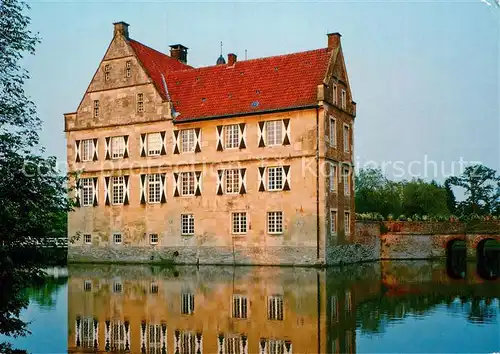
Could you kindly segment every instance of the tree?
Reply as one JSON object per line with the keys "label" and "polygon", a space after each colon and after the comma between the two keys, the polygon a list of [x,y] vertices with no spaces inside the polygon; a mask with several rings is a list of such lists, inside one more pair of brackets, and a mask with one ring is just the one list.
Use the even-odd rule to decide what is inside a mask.
{"label": "tree", "polygon": [[453,190],[452,190],[450,181],[447,178],[444,185],[446,193],[447,199],[447,204],[448,210],[453,214],[457,213],[456,212],[457,204],[455,196]]}
{"label": "tree", "polygon": [[447,197],[445,188],[441,187],[434,181],[428,183],[420,179],[416,179],[409,182],[404,183],[403,192],[403,213],[409,216],[417,214],[420,215],[448,215],[449,211],[447,205]]}
{"label": "tree", "polygon": [[450,177],[449,180],[450,185],[464,189],[465,200],[459,204],[462,214],[472,214],[485,215],[497,212],[499,208],[500,188],[500,179],[495,170],[479,164],[478,165],[468,166],[460,176]]}

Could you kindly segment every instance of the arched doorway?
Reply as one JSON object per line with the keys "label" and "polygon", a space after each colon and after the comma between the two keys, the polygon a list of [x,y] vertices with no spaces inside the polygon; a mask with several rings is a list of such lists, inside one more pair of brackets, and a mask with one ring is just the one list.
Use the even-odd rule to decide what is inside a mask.
{"label": "arched doorway", "polygon": [[479,242],[476,249],[477,253],[477,269],[478,275],[484,279],[489,280],[493,280],[497,279],[500,275],[500,242],[494,239],[487,238]]}
{"label": "arched doorway", "polygon": [[466,241],[459,239],[452,239],[447,244],[447,272],[450,277],[456,279],[464,279],[466,275]]}

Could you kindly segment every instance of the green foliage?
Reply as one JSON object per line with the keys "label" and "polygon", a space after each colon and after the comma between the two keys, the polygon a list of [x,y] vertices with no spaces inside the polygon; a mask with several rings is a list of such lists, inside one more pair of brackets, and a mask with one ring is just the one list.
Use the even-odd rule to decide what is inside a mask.
{"label": "green foliage", "polygon": [[404,213],[407,215],[446,215],[450,213],[447,206],[447,199],[446,190],[435,182],[428,183],[419,179],[408,182],[403,182],[403,198],[402,202]]}

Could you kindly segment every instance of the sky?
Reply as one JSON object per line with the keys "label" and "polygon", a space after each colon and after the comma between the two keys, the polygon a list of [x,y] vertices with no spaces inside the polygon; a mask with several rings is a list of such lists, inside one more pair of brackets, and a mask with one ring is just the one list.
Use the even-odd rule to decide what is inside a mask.
{"label": "sky", "polygon": [[459,174],[466,162],[479,162],[500,171],[500,89],[499,85],[500,7],[487,5],[488,0],[450,1],[319,1],[227,2],[87,1],[49,1],[30,0],[31,29],[38,32],[42,39],[35,56],[26,58],[25,63],[32,76],[25,89],[36,104],[43,123],[41,139],[47,154],[54,155],[63,162],[66,158],[63,113],[75,111],[112,38],[113,22],[124,21],[130,24],[130,37],[168,54],[168,44],[179,43],[189,47],[188,64],[195,66],[213,65],[220,53],[220,42],[223,41],[223,53],[235,52],[240,60],[245,57],[245,49],[249,59],[326,47],[328,32],[340,32],[353,96],[358,105],[354,131],[356,163],[358,167],[385,165],[384,172],[393,179],[418,177],[443,181],[449,174]]}

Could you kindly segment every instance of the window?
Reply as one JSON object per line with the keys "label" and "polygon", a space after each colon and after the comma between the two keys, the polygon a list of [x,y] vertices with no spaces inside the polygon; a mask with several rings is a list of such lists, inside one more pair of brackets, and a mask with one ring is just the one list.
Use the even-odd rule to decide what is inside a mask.
{"label": "window", "polygon": [[147,134],[147,152],[148,156],[156,156],[160,155],[162,146],[163,143],[162,138],[160,133],[151,133]]}
{"label": "window", "polygon": [[344,215],[344,227],[345,235],[350,235],[350,214],[349,212],[345,212]]}
{"label": "window", "polygon": [[144,97],[143,93],[138,93],[137,96],[136,105],[137,113],[143,113],[144,111]]}
{"label": "window", "polygon": [[113,292],[114,291],[116,293],[121,293],[123,289],[123,286],[121,282],[118,281],[114,282]]}
{"label": "window", "polygon": [[227,125],[224,127],[225,131],[225,147],[226,149],[237,148],[239,147],[239,139],[240,141],[239,132],[239,128],[238,124],[234,124],[232,125]]}
{"label": "window", "polygon": [[269,191],[273,191],[282,190],[283,188],[283,168],[281,167],[270,167],[267,169],[268,175],[268,189]]}
{"label": "window", "polygon": [[225,354],[241,354],[241,338],[242,337],[233,335],[225,338]]}
{"label": "window", "polygon": [[269,347],[269,354],[283,354],[286,352],[285,349],[285,342],[282,340],[276,340],[270,339],[268,343]]}
{"label": "window", "polygon": [[330,146],[336,146],[336,122],[335,118],[331,117],[330,116],[329,125],[329,140]]}
{"label": "window", "polygon": [[104,68],[105,77],[105,81],[109,81],[110,79],[110,65],[108,64],[106,64]]}
{"label": "window", "polygon": [[121,233],[114,233],[113,236],[113,240],[115,244],[121,244],[122,242],[122,237]]}
{"label": "window", "polygon": [[124,200],[125,186],[124,177],[122,176],[113,176],[112,179],[112,204],[114,205],[123,204]]}
{"label": "window", "polygon": [[125,140],[123,136],[119,136],[117,137],[112,137],[111,140],[111,148],[112,158],[115,159],[122,158],[124,157],[125,147]]}
{"label": "window", "polygon": [[331,323],[335,323],[338,322],[338,308],[337,295],[336,297],[335,295],[331,297]]}
{"label": "window", "polygon": [[184,314],[189,315],[194,313],[194,294],[190,293],[185,293],[181,294],[181,314]]}
{"label": "window", "polygon": [[268,233],[271,234],[279,234],[283,232],[283,213],[280,211],[277,211],[273,212],[268,212],[267,215],[267,223]]}
{"label": "window", "polygon": [[94,321],[98,320],[92,317],[85,317],[81,319],[81,328],[82,336],[81,347],[84,348],[94,348],[94,340],[98,341],[97,340],[96,333],[94,330]]}
{"label": "window", "polygon": [[131,76],[131,63],[132,65],[131,61],[126,61],[126,65],[125,76],[128,78],[132,77]]}
{"label": "window", "polygon": [[151,234],[149,235],[150,237],[150,244],[158,244],[158,239],[159,241],[158,234]]}
{"label": "window", "polygon": [[181,195],[186,196],[190,196],[194,195],[195,191],[195,173],[193,172],[184,172],[182,173],[181,174]]}
{"label": "window", "polygon": [[343,178],[344,190],[344,195],[346,196],[350,195],[350,169],[348,168],[344,168]]}
{"label": "window", "polygon": [[151,203],[159,203],[161,200],[161,179],[160,174],[152,174],[148,175],[148,202]]}
{"label": "window", "polygon": [[335,83],[333,86],[333,93],[332,91],[333,99],[333,103],[336,104],[337,104],[338,96],[338,87]]}
{"label": "window", "polygon": [[150,292],[153,294],[157,294],[159,290],[158,284],[154,282],[152,282],[150,286]]}
{"label": "window", "polygon": [[350,291],[346,291],[345,294],[345,307],[347,314],[350,314],[352,310],[352,295]]}
{"label": "window", "polygon": [[337,165],[333,163],[330,163],[330,178],[329,182],[330,186],[330,190],[331,192],[335,192],[337,188],[338,180],[337,181],[338,178]]}
{"label": "window", "polygon": [[282,321],[283,319],[283,296],[279,295],[268,296],[268,319],[271,320],[278,320]]}
{"label": "window", "polygon": [[197,341],[195,332],[191,332],[181,331],[180,334],[180,350],[179,354],[195,354],[196,352],[196,341]]}
{"label": "window", "polygon": [[182,214],[181,217],[181,231],[182,235],[193,235],[194,233],[194,215],[192,214]]}
{"label": "window", "polygon": [[84,234],[84,243],[87,244],[91,244],[91,234]]}
{"label": "window", "polygon": [[81,141],[81,143],[82,161],[92,161],[94,153],[94,144],[92,139],[86,139]]}
{"label": "window", "polygon": [[266,124],[266,145],[270,146],[275,145],[281,145],[283,140],[282,139],[282,124],[283,124],[281,120],[277,120],[273,121],[267,121]]}
{"label": "window", "polygon": [[238,169],[228,169],[230,170],[225,170],[225,190],[226,194],[238,194],[239,192],[239,183],[240,173]]}
{"label": "window", "polygon": [[343,132],[343,138],[344,148],[344,152],[349,152],[350,148],[350,130],[348,125],[344,125]]}
{"label": "window", "polygon": [[345,109],[346,107],[347,99],[346,95],[346,91],[343,89],[342,88],[341,97],[341,105],[342,109]]}
{"label": "window", "polygon": [[238,295],[233,295],[232,302],[232,316],[233,318],[237,318],[246,319],[248,315],[248,300],[246,296]]}
{"label": "window", "polygon": [[188,152],[194,152],[195,148],[195,130],[193,129],[187,129],[185,130],[181,130],[181,150],[183,153]]}
{"label": "window", "polygon": [[92,290],[92,281],[90,280],[85,280],[84,283],[84,291],[89,292]]}
{"label": "window", "polygon": [[91,178],[82,178],[81,181],[81,186],[82,200],[81,205],[85,207],[87,206],[91,206],[93,205],[94,193],[94,188],[93,179]]}
{"label": "window", "polygon": [[330,227],[331,235],[335,235],[337,232],[337,211],[335,210],[331,210],[330,213]]}
{"label": "window", "polygon": [[99,116],[99,100],[94,100],[94,118],[98,118]]}
{"label": "window", "polygon": [[247,216],[246,212],[236,212],[232,213],[232,233],[235,234],[245,234],[247,231]]}

